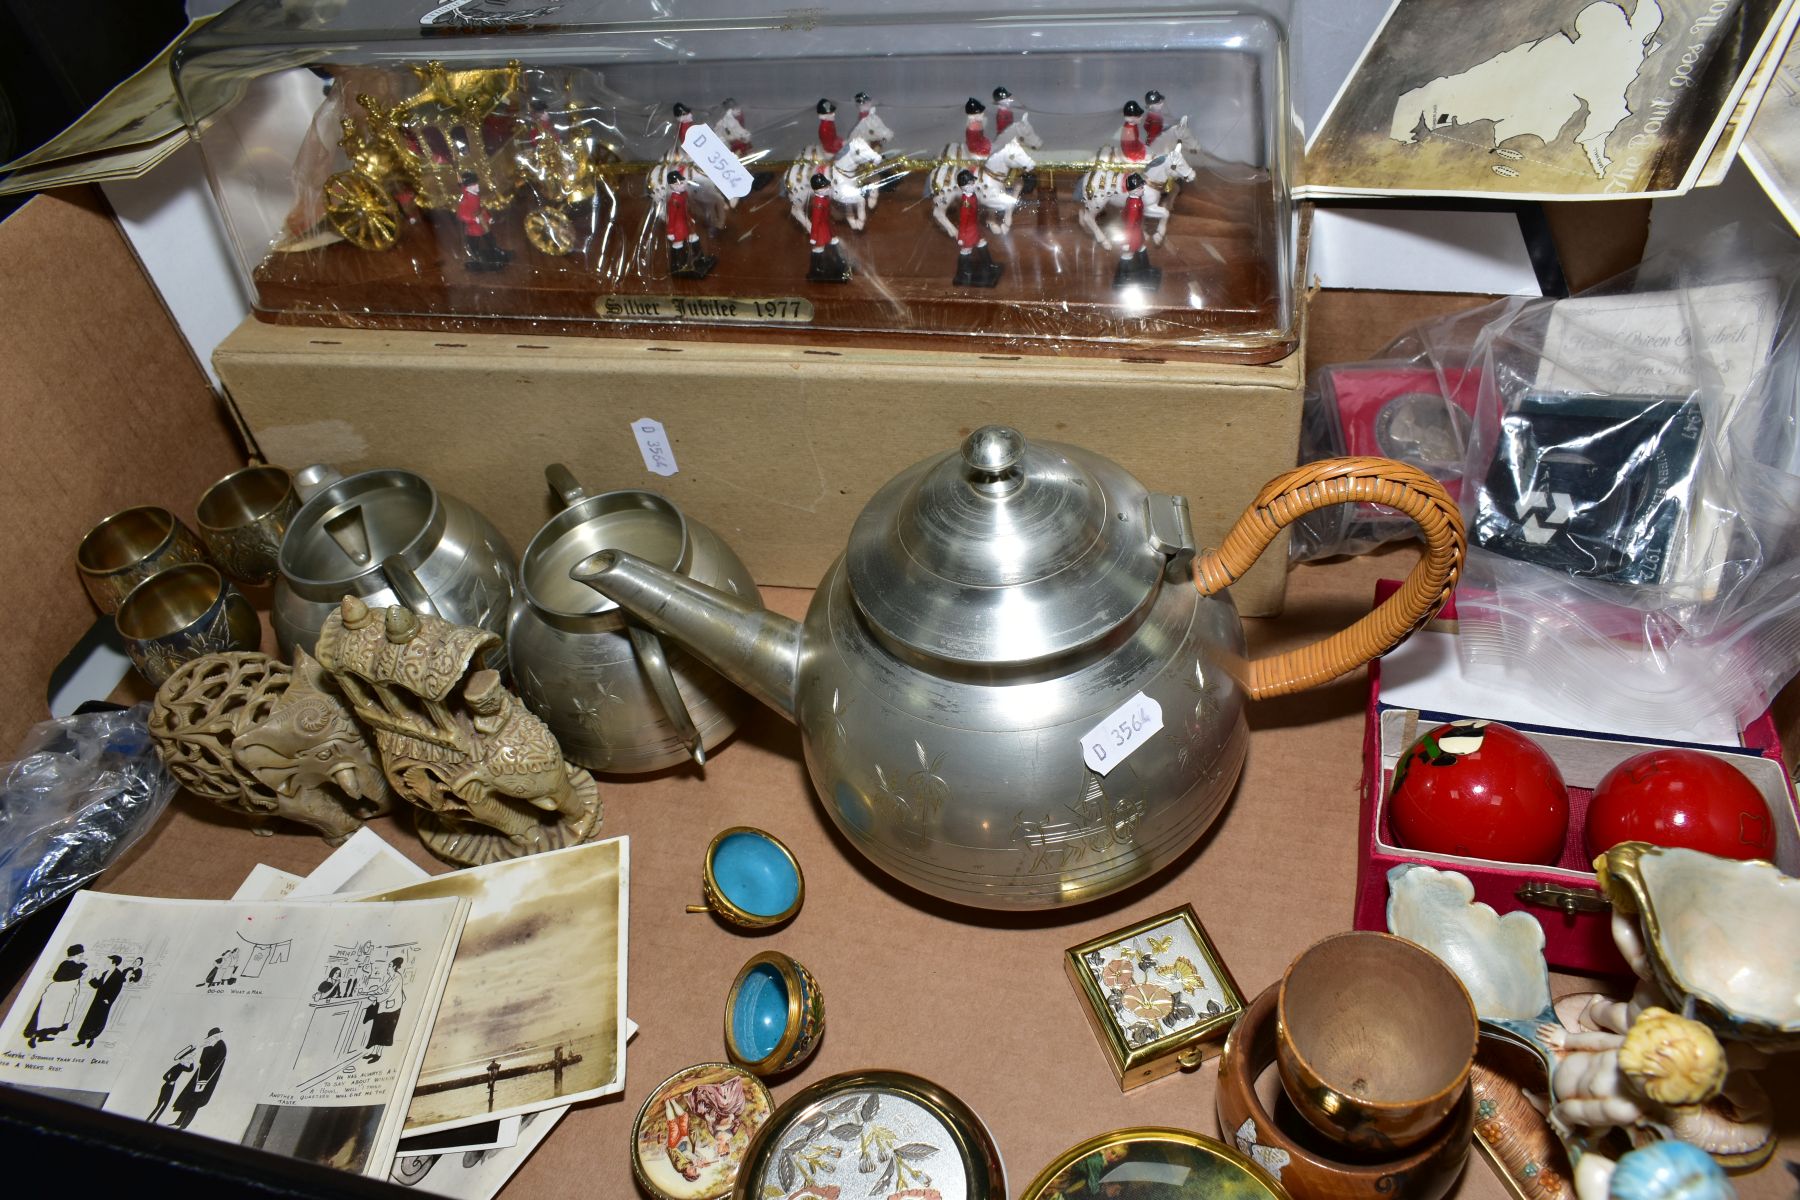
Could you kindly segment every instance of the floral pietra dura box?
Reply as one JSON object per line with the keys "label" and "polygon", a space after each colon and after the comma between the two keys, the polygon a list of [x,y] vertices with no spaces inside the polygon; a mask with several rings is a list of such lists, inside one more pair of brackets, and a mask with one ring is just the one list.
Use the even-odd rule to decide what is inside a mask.
{"label": "floral pietra dura box", "polygon": [[1129,1090],[1181,1068],[1192,1068],[1221,1050],[1225,1037],[1244,1008],[1240,992],[1212,945],[1191,906],[1185,905],[1067,950],[1064,966],[1123,1091]]}

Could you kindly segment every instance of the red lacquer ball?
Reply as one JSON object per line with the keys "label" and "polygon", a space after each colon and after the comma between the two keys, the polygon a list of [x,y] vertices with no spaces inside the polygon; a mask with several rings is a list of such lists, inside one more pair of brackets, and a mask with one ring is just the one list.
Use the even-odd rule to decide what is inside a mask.
{"label": "red lacquer ball", "polygon": [[1460,722],[1431,730],[1410,749],[1397,770],[1390,803],[1392,830],[1400,844],[1414,850],[1520,863],[1554,864],[1561,858],[1568,830],[1569,804],[1566,788],[1556,764],[1540,746],[1515,730],[1497,723]]}
{"label": "red lacquer ball", "polygon": [[1598,856],[1623,841],[1641,841],[1668,848],[1685,848],[1734,859],[1772,859],[1775,851],[1775,831],[1766,799],[1740,770],[1720,758],[1697,751],[1667,747],[1635,756],[1611,769],[1593,792],[1587,818],[1586,839],[1590,855]]}

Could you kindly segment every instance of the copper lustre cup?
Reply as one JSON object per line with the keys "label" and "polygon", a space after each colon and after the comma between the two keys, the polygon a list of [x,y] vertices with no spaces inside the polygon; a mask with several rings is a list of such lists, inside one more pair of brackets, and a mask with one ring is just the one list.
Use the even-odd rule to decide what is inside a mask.
{"label": "copper lustre cup", "polygon": [[1390,1154],[1421,1142],[1442,1125],[1466,1090],[1479,1036],[1477,1016],[1465,986],[1436,956],[1409,941],[1381,932],[1351,932],[1330,937],[1312,946],[1291,964],[1280,983],[1277,1001],[1277,1061],[1282,1087],[1304,1120],[1337,1143],[1361,1154]]}

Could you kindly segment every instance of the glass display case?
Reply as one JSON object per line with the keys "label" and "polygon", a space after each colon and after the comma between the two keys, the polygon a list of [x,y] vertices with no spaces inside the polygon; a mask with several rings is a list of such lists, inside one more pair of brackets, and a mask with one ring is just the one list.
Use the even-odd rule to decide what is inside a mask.
{"label": "glass display case", "polygon": [[256,309],[275,319],[370,327],[568,332],[951,349],[1272,361],[1295,345],[1296,220],[1287,185],[1291,130],[1283,26],[1271,15],[1151,3],[1124,10],[1063,6],[990,13],[871,11],[852,3],[751,16],[739,4],[600,0],[248,0],[193,35],[176,54],[175,75]]}

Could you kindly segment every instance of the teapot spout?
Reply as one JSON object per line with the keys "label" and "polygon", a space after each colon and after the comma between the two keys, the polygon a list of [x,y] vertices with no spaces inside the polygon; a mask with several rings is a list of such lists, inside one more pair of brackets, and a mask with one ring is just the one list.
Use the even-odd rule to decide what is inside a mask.
{"label": "teapot spout", "polygon": [[603,550],[588,557],[570,570],[570,577],[606,597],[648,628],[671,639],[789,720],[794,720],[801,628],[798,622],[748,602],[738,596],[696,582],[620,550]]}

